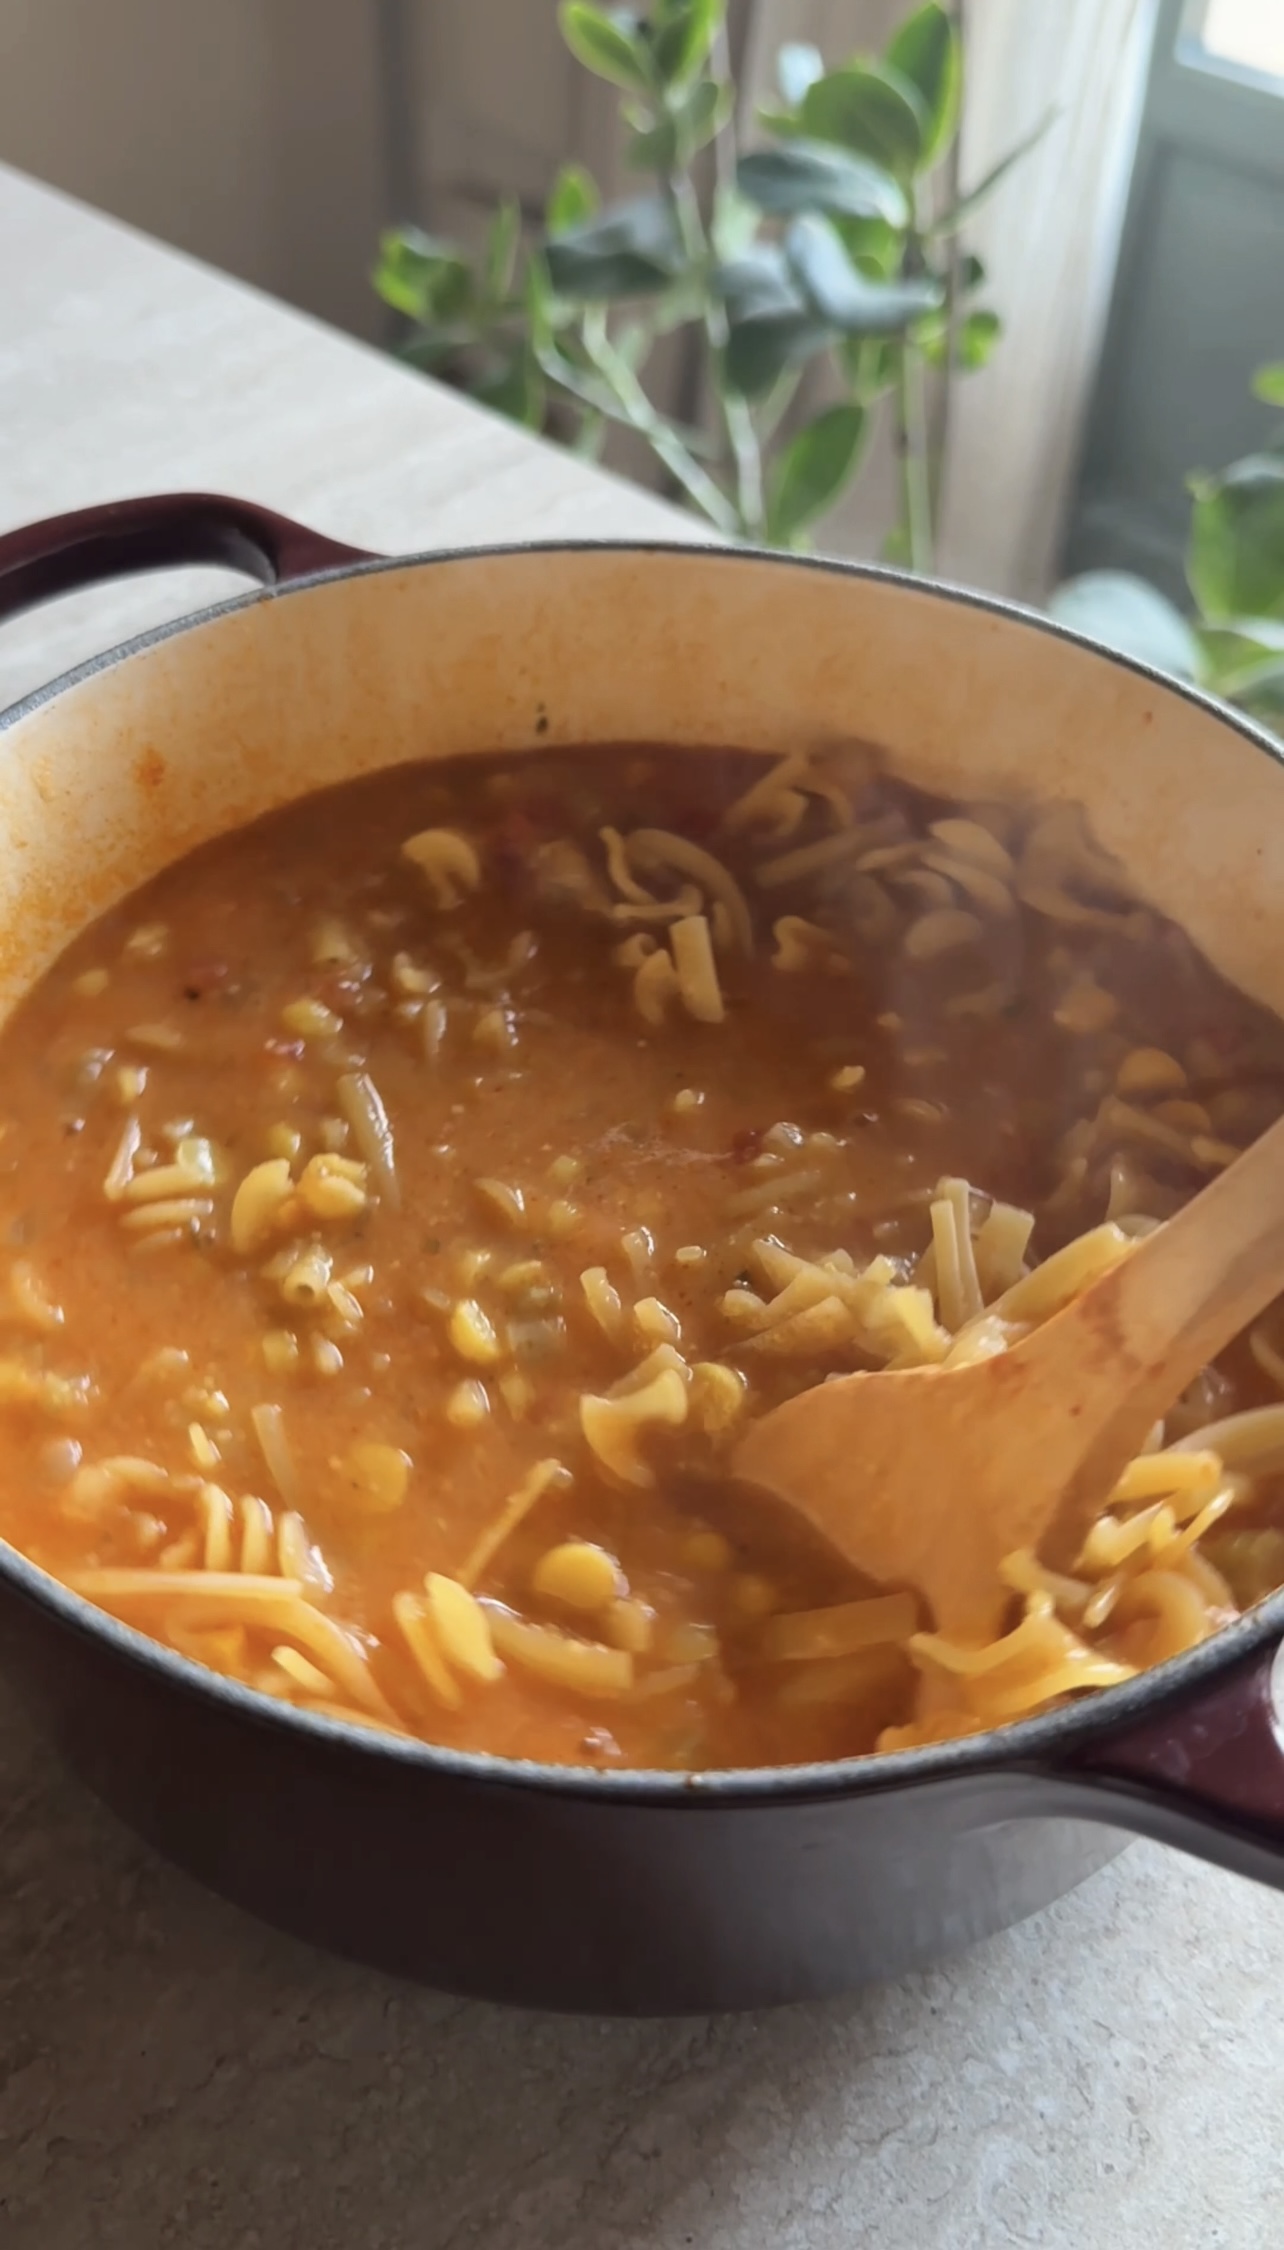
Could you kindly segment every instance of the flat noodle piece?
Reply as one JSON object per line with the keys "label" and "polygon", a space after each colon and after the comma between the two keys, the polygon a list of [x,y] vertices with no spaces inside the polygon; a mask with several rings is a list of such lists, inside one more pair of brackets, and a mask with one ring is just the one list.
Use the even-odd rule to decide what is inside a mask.
{"label": "flat noodle piece", "polygon": [[426,830],[408,839],[402,846],[402,856],[418,867],[428,884],[436,909],[444,912],[456,910],[468,895],[480,888],[481,868],[476,850],[465,837],[448,828]]}
{"label": "flat noodle piece", "polygon": [[501,1677],[504,1667],[495,1650],[487,1614],[466,1586],[440,1573],[429,1571],[424,1582],[429,1614],[438,1646],[455,1671],[478,1683],[489,1684]]}
{"label": "flat noodle piece", "polygon": [[471,1591],[477,1586],[502,1546],[547,1490],[571,1482],[570,1472],[561,1461],[551,1458],[537,1462],[505,1502],[493,1524],[481,1535],[455,1575],[460,1585]]}
{"label": "flat noodle piece", "polygon": [[1011,855],[999,840],[978,822],[964,817],[947,817],[931,824],[930,833],[952,858],[981,867],[1006,884],[1011,882],[1017,869]]}
{"label": "flat noodle piece", "polygon": [[103,1192],[107,1199],[114,1202],[122,1200],[134,1176],[134,1160],[140,1150],[142,1139],[141,1127],[138,1117],[130,1117],[124,1129],[103,1184]]}
{"label": "flat noodle piece", "polygon": [[903,950],[907,959],[922,961],[933,959],[945,952],[976,943],[984,937],[983,925],[974,913],[952,906],[939,906],[920,916],[909,925],[903,943]]}
{"label": "flat noodle piece", "polygon": [[272,1630],[295,1641],[331,1675],[343,1693],[369,1712],[394,1717],[370,1670],[364,1649],[352,1634],[301,1598],[304,1590],[299,1580],[252,1576],[238,1572],[101,1569],[77,1573],[68,1580],[74,1589],[106,1608],[169,1605],[191,1622],[235,1623]]}
{"label": "flat noodle piece", "polygon": [[943,1324],[953,1335],[962,1329],[965,1322],[954,1209],[948,1199],[936,1198],[929,1207],[931,1225],[937,1311]]}
{"label": "flat noodle piece", "polygon": [[580,1424],[585,1440],[601,1464],[625,1484],[648,1487],[655,1484],[654,1472],[638,1453],[638,1440],[647,1429],[662,1426],[679,1427],[688,1417],[688,1395],[685,1380],[672,1368],[665,1368],[644,1388],[623,1396],[602,1397],[585,1394],[579,1401]]}
{"label": "flat noodle piece", "polygon": [[1034,1228],[1034,1214],[1012,1205],[994,1202],[974,1239],[974,1256],[983,1302],[987,1304],[1014,1286],[1024,1276],[1026,1255]]}
{"label": "flat noodle piece", "polygon": [[293,1684],[312,1696],[333,1701],[335,1695],[335,1683],[318,1667],[288,1644],[281,1644],[271,1651],[272,1660]]}
{"label": "flat noodle piece", "polygon": [[1271,1406],[1244,1411],[1212,1422],[1176,1442],[1167,1452],[1177,1456],[1194,1451],[1214,1453],[1227,1471],[1239,1471],[1256,1476],[1277,1474],[1284,1469],[1284,1406]]}
{"label": "flat noodle piece", "polygon": [[262,1575],[270,1573],[276,1554],[276,1535],[272,1511],[263,1500],[247,1494],[239,1501],[238,1512],[241,1530],[240,1566],[241,1572]]}
{"label": "flat noodle piece", "polygon": [[198,1495],[198,1508],[204,1528],[203,1551],[204,1566],[207,1570],[221,1573],[231,1570],[234,1515],[232,1499],[220,1486],[208,1482],[202,1484]]}
{"label": "flat noodle piece", "polygon": [[907,1643],[919,1624],[919,1605],[913,1593],[900,1593],[853,1601],[811,1611],[776,1614],[764,1624],[760,1646],[763,1657],[774,1662],[808,1662],[846,1656],[878,1645]]}
{"label": "flat noodle piece", "polygon": [[793,785],[807,773],[809,764],[806,752],[795,752],[787,755],[758,778],[724,813],[721,825],[726,833],[736,833],[752,827],[760,820],[778,830],[781,806],[796,797],[805,810],[805,801]]}
{"label": "flat noodle piece", "polygon": [[725,865],[705,848],[669,830],[644,828],[633,831],[626,842],[631,858],[646,869],[670,869],[689,877],[706,895],[724,907],[736,950],[747,958],[753,953],[753,920],[745,895]]}
{"label": "flat noodle piece", "polygon": [[711,1024],[724,1022],[726,1012],[718,977],[708,920],[700,915],[676,921],[671,927],[670,938],[680,997],[687,1013],[697,1021]]}
{"label": "flat noodle piece", "polygon": [[975,1259],[972,1231],[972,1193],[969,1183],[962,1178],[946,1177],[938,1184],[937,1195],[947,1201],[953,1214],[959,1286],[964,1322],[978,1317],[983,1309],[983,1299]]}
{"label": "flat noodle piece", "polygon": [[1035,1326],[1045,1321],[1131,1252],[1134,1245],[1116,1224],[1106,1223],[1079,1236],[1002,1294],[990,1310],[1005,1321]]}
{"label": "flat noodle piece", "polygon": [[392,1607],[395,1621],[423,1680],[437,1701],[446,1709],[458,1709],[462,1702],[462,1693],[446,1664],[438,1644],[425,1597],[408,1590],[394,1595]]}
{"label": "flat noodle piece", "polygon": [[775,889],[857,858],[878,840],[869,831],[851,827],[763,862],[754,871],[754,881],[762,889]]}
{"label": "flat noodle piece", "polygon": [[810,973],[818,968],[830,972],[848,972],[852,964],[833,936],[821,926],[798,915],[787,915],[778,918],[773,925],[775,948],[772,957],[772,967],[785,973]]}
{"label": "flat noodle piece", "polygon": [[262,1404],[252,1409],[250,1419],[266,1466],[281,1497],[289,1508],[297,1508],[302,1497],[300,1479],[286,1431],[283,1411],[279,1405]]}
{"label": "flat noodle piece", "polygon": [[654,1028],[661,1028],[666,1021],[669,1001],[680,992],[680,980],[671,955],[666,949],[658,949],[642,961],[636,972],[633,983],[634,1002],[644,1021]]}
{"label": "flat noodle piece", "polygon": [[378,1189],[390,1209],[399,1210],[401,1206],[400,1188],[396,1168],[394,1140],[385,1106],[372,1080],[364,1073],[344,1073],[338,1080],[336,1088],[340,1110],[351,1127],[360,1153],[367,1162]]}
{"label": "flat noodle piece", "polygon": [[489,1600],[483,1603],[496,1650],[505,1661],[575,1695],[611,1699],[629,1694],[634,1682],[634,1658],[629,1652],[576,1638],[550,1626],[538,1625],[519,1618],[502,1604]]}
{"label": "flat noodle piece", "polygon": [[609,877],[624,899],[635,904],[653,905],[657,903],[656,896],[639,882],[630,865],[628,846],[618,830],[610,826],[604,826],[598,831],[605,849]]}

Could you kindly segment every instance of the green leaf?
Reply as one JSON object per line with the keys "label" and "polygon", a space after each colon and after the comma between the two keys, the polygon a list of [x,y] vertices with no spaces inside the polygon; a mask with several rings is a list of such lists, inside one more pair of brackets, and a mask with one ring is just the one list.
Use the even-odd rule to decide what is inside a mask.
{"label": "green leaf", "polygon": [[925,170],[939,161],[957,130],[962,87],[962,52],[957,27],[945,8],[931,0],[900,24],[885,51],[885,63],[918,91],[925,118],[920,164]]}
{"label": "green leaf", "polygon": [[698,151],[712,141],[728,121],[735,105],[735,89],[731,84],[702,77],[655,126],[631,134],[626,153],[632,167],[667,174],[677,167],[686,167]]}
{"label": "green leaf", "polygon": [[496,209],[488,233],[483,271],[485,297],[491,305],[502,304],[512,285],[520,239],[520,209],[515,199],[506,196]]}
{"label": "green leaf", "polygon": [[908,207],[904,191],[886,169],[868,159],[819,142],[797,139],[777,148],[752,152],[741,160],[736,174],[739,192],[773,217],[818,211],[858,218],[879,218],[900,229],[908,222]]}
{"label": "green leaf", "polygon": [[588,4],[588,0],[563,0],[557,13],[563,40],[577,61],[591,72],[630,92],[650,90],[652,78],[648,52],[634,19],[626,10],[604,10]]}
{"label": "green leaf", "polygon": [[746,398],[759,398],[770,392],[785,372],[821,352],[834,341],[834,329],[806,310],[732,322],[723,360],[724,377],[728,388]]}
{"label": "green leaf", "polygon": [[546,383],[533,353],[524,345],[506,362],[489,371],[471,385],[472,395],[483,405],[528,428],[539,431],[543,425],[547,395]]}
{"label": "green leaf", "polygon": [[723,261],[733,260],[749,249],[756,237],[759,223],[757,210],[733,185],[720,183],[715,187],[710,233],[716,256]]}
{"label": "green leaf", "polygon": [[763,242],[754,246],[741,257],[714,268],[710,278],[711,292],[727,306],[729,319],[734,323],[808,315],[807,301],[794,282],[783,251],[776,244]]}
{"label": "green leaf", "polygon": [[776,80],[783,99],[793,108],[797,108],[804,98],[809,87],[824,75],[824,63],[820,50],[810,43],[792,42],[781,47],[776,58]]}
{"label": "green leaf", "polygon": [[778,459],[770,484],[767,509],[767,534],[773,544],[790,545],[805,526],[827,511],[835,503],[856,469],[866,431],[866,415],[860,404],[846,403],[829,408],[797,432]]}
{"label": "green leaf", "polygon": [[552,287],[561,297],[594,302],[655,293],[667,287],[684,262],[684,252],[672,208],[666,198],[651,195],[610,206],[597,217],[546,242],[545,256]]}
{"label": "green leaf", "polygon": [[1284,362],[1263,366],[1256,371],[1252,381],[1252,393],[1260,400],[1270,405],[1284,407]]}
{"label": "green leaf", "polygon": [[872,159],[902,180],[909,180],[922,160],[927,118],[916,90],[906,81],[876,63],[852,62],[816,81],[807,91],[798,112],[802,132],[814,139],[834,143]]}
{"label": "green leaf", "polygon": [[1269,455],[1255,455],[1237,463],[1219,479],[1191,480],[1195,496],[1186,571],[1202,615],[1211,623],[1249,618],[1284,618],[1284,461]]}
{"label": "green leaf", "polygon": [[725,12],[724,0],[666,0],[662,0],[651,21],[651,44],[657,73],[662,83],[669,86],[683,86],[703,68],[722,23]]}
{"label": "green leaf", "polygon": [[880,219],[836,218],[831,221],[854,265],[872,278],[885,280],[899,274],[904,250],[904,239],[901,231]]}
{"label": "green leaf", "polygon": [[[954,342],[954,365],[966,371],[976,371],[987,364],[1001,335],[1002,325],[999,316],[990,309],[979,308],[963,315],[957,324]],[[940,367],[945,365],[948,322],[943,311],[929,317],[914,333],[914,342],[930,365]]]}
{"label": "green leaf", "polygon": [[378,258],[372,278],[376,291],[385,303],[411,318],[422,321],[445,313],[447,301],[456,301],[468,292],[472,278],[466,261],[455,244],[430,236],[413,227],[385,231],[380,240]]}
{"label": "green leaf", "polygon": [[938,283],[927,279],[879,281],[862,274],[851,262],[835,229],[822,219],[809,216],[794,221],[785,238],[785,254],[790,271],[817,316],[846,335],[896,334],[941,303],[942,292]]}
{"label": "green leaf", "polygon": [[1213,692],[1259,714],[1277,717],[1284,709],[1284,624],[1268,620],[1251,620],[1248,630],[1203,626],[1197,635],[1204,657],[1204,684]]}
{"label": "green leaf", "polygon": [[931,237],[940,237],[955,232],[979,210],[1007,176],[1038,144],[1059,116],[1059,110],[1054,106],[1047,111],[1036,126],[999,160],[974,188],[967,192],[927,230]]}
{"label": "green leaf", "polygon": [[1102,570],[1082,574],[1057,588],[1048,604],[1050,614],[1066,626],[1157,669],[1187,679],[1200,679],[1203,667],[1199,643],[1189,623],[1167,599],[1145,581],[1122,571]]}
{"label": "green leaf", "polygon": [[566,163],[559,168],[548,197],[545,213],[546,231],[550,237],[555,237],[583,224],[595,214],[600,204],[600,196],[596,184],[587,169],[575,163]]}
{"label": "green leaf", "polygon": [[679,164],[677,123],[673,115],[663,115],[654,126],[630,131],[625,150],[626,161],[632,169],[646,171],[666,176],[675,170]]}

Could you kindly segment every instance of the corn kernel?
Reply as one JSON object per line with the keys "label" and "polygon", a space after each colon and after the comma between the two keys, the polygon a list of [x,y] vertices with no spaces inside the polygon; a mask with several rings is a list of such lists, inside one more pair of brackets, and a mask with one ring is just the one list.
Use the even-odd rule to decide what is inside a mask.
{"label": "corn kernel", "polygon": [[652,1646],[655,1624],[654,1613],[646,1603],[636,1597],[626,1596],[613,1601],[602,1616],[600,1628],[604,1638],[611,1646],[634,1655],[645,1654]]}
{"label": "corn kernel", "polygon": [[477,1365],[490,1366],[499,1362],[503,1356],[503,1349],[493,1324],[475,1299],[462,1299],[454,1306],[449,1319],[447,1332],[452,1345],[460,1357]]}
{"label": "corn kernel", "polygon": [[270,1372],[281,1374],[291,1372],[298,1366],[300,1354],[297,1338],[288,1330],[272,1330],[263,1337],[261,1348],[264,1363]]}
{"label": "corn kernel", "polygon": [[605,1549],[591,1542],[574,1540],[561,1543],[547,1550],[541,1557],[532,1575],[532,1587],[537,1594],[588,1614],[603,1609],[625,1594],[625,1582],[617,1562]]}
{"label": "corn kernel", "polygon": [[440,1647],[448,1662],[457,1670],[482,1683],[491,1683],[502,1675],[504,1667],[495,1651],[489,1620],[474,1596],[456,1581],[437,1573],[428,1573],[425,1579],[428,1611]]}
{"label": "corn kernel", "polygon": [[683,1559],[689,1568],[701,1572],[720,1573],[731,1567],[733,1552],[730,1542],[722,1534],[711,1529],[703,1529],[691,1533],[684,1542],[682,1550]]}
{"label": "corn kernel", "polygon": [[364,1512],[375,1514],[391,1513],[401,1507],[406,1498],[413,1462],[407,1454],[386,1443],[361,1441],[350,1448],[342,1464],[343,1473]]}
{"label": "corn kernel", "polygon": [[490,1399],[485,1385],[480,1380],[470,1379],[459,1383],[450,1395],[445,1408],[446,1417],[453,1427],[460,1429],[475,1429],[485,1422],[491,1411]]}
{"label": "corn kernel", "polygon": [[753,1621],[771,1615],[778,1606],[778,1595],[770,1581],[756,1573],[742,1573],[735,1578],[731,1591],[733,1604],[742,1617]]}
{"label": "corn kernel", "polygon": [[1178,1093],[1186,1088],[1188,1081],[1184,1067],[1174,1056],[1154,1047],[1133,1048],[1122,1060],[1116,1076],[1116,1089],[1120,1095],[1127,1097]]}
{"label": "corn kernel", "polygon": [[281,1011],[281,1022],[284,1028],[298,1039],[319,1041],[337,1036],[343,1029],[342,1018],[318,999],[305,997],[289,1003]]}

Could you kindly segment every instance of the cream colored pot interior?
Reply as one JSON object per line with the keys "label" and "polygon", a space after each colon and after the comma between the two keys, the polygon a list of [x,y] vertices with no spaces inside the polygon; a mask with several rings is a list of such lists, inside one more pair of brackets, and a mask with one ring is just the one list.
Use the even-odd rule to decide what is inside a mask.
{"label": "cream colored pot interior", "polygon": [[487,555],[373,573],[251,603],[97,674],[0,732],[0,1012],[6,1012],[79,928],[166,863],[210,837],[318,786],[417,758],[608,740],[739,746],[767,752],[855,737],[883,745],[897,771],[959,797],[998,794],[1082,802],[1100,842],[1124,860],[1143,895],[1181,921],[1232,979],[1284,1013],[1284,769],[1255,743],[1184,697],[1022,621],[896,584],[721,553],[600,550]]}

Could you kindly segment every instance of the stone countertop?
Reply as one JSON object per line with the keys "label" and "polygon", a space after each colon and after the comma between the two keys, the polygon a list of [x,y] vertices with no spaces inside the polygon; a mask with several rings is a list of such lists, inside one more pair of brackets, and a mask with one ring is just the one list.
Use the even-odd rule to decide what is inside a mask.
{"label": "stone countertop", "polygon": [[[713,2021],[625,2023],[534,2016],[443,1998],[328,1960],[253,1923],[161,1864],[65,1777],[16,1709],[0,1694],[0,2242],[5,2250],[697,2250],[1224,2250],[1266,2250],[1284,2236],[1284,1899],[1143,1844],[1049,1913],[937,1970],[830,2005]],[[391,551],[535,535],[693,536],[689,522],[325,330],[0,169],[0,527],[143,489],[226,489],[296,513],[338,537]],[[124,634],[233,590],[228,576],[202,571],[98,591],[5,626],[0,634],[0,704]]]}

